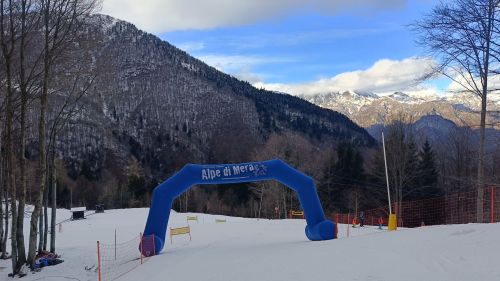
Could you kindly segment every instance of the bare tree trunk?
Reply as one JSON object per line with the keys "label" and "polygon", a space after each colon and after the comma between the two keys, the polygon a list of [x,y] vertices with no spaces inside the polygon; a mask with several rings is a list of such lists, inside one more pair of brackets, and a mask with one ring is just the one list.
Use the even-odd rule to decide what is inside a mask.
{"label": "bare tree trunk", "polygon": [[7,258],[8,257],[7,252],[7,244],[9,229],[9,200],[8,202],[9,194],[8,189],[6,183],[5,196],[5,234],[4,239],[2,242],[2,243],[4,246],[5,252],[4,250],[5,256],[4,254],[3,258]]}
{"label": "bare tree trunk", "polygon": [[[18,257],[18,265],[20,270],[20,266],[24,265],[26,261],[26,256],[24,240],[24,214],[25,210],[26,190],[26,169],[25,146],[26,116],[27,98],[27,94],[24,90],[22,94],[21,109],[21,114],[20,145],[21,145],[19,158],[20,172],[20,187],[21,189],[19,193],[18,215],[16,223],[17,223],[17,233],[16,237],[17,241]],[[12,221],[14,225],[14,218]],[[11,238],[14,239],[14,236]]]}
{"label": "bare tree trunk", "polygon": [[48,233],[48,217],[49,191],[50,187],[47,183],[45,188],[44,195],[43,203],[44,209],[43,207],[44,214],[43,223],[44,221],[43,236],[43,251],[46,251],[47,249]]}
{"label": "bare tree trunk", "polygon": [[35,248],[38,229],[38,222],[41,211],[42,199],[46,186],[47,177],[46,176],[46,116],[48,96],[49,73],[50,69],[49,38],[49,34],[50,0],[47,0],[43,7],[44,29],[44,51],[45,49],[43,68],[43,80],[40,98],[39,132],[39,161],[38,165],[39,171],[39,182],[40,186],[36,197],[34,211],[30,223],[30,236],[28,256],[27,260],[33,270],[34,269],[35,257]]}
{"label": "bare tree trunk", "polygon": [[[4,243],[4,238],[5,234],[4,229],[4,208],[3,204],[5,196],[4,197],[5,191],[5,181],[4,183],[5,175],[4,177],[5,168],[4,164],[5,160],[4,153],[1,153],[0,158],[0,250],[1,252],[0,259],[4,259],[6,256],[6,243]],[[4,133],[2,129],[1,135],[2,145],[4,142]]]}
{"label": "bare tree trunk", "polygon": [[[6,179],[6,173],[7,169],[6,164],[6,153],[4,148],[1,155],[2,161],[1,165],[2,169],[0,173],[1,177],[1,181],[0,182],[2,186],[0,198],[0,218],[2,221],[2,227],[1,231],[0,240],[2,250],[1,259],[6,259],[8,256],[7,242],[8,238],[9,224],[8,214],[9,210],[8,205],[8,185]],[[5,135],[3,130],[2,135],[2,142],[5,146]],[[3,205],[5,199],[5,210]],[[3,227],[3,222],[5,222],[5,227]]]}
{"label": "bare tree trunk", "polygon": [[264,192],[264,184],[261,184],[261,191],[258,212],[258,219],[262,218],[261,217],[262,204],[263,200]]}
{"label": "bare tree trunk", "polygon": [[485,180],[484,175],[485,140],[486,113],[487,105],[488,84],[490,53],[490,48],[492,37],[492,30],[494,11],[498,3],[489,2],[488,10],[489,8],[488,14],[489,16],[487,21],[488,25],[486,29],[488,33],[484,36],[489,40],[486,40],[486,45],[484,59],[484,69],[486,70],[481,78],[482,82],[481,108],[480,133],[479,157],[478,170],[478,179],[477,216],[477,222],[483,222],[484,218],[483,213],[484,185]]}
{"label": "bare tree trunk", "polygon": [[283,185],[283,207],[284,219],[288,218],[287,217],[287,210],[286,197],[287,189],[289,188]]}
{"label": "bare tree trunk", "polygon": [[484,203],[484,161],[485,151],[484,153],[485,147],[485,128],[486,106],[486,92],[481,99],[481,109],[480,132],[479,157],[478,170],[477,195],[476,210],[477,208],[476,215],[476,222],[481,224],[484,220],[484,209],[483,211]]}
{"label": "bare tree trunk", "polygon": [[52,196],[51,204],[52,208],[51,213],[51,226],[50,247],[50,252],[55,253],[56,230],[56,210],[57,206],[56,202],[57,186],[57,177],[55,165],[55,157],[54,152],[52,157],[51,172],[51,184]]}
{"label": "bare tree trunk", "polygon": [[[185,211],[187,214],[188,210],[188,195],[189,191],[188,189],[185,193]],[[148,201],[149,203],[149,200]]]}
{"label": "bare tree trunk", "polygon": [[28,33],[28,29],[33,28],[27,26],[27,17],[31,4],[24,0],[21,3],[21,28],[19,54],[19,75],[20,83],[19,85],[21,93],[20,132],[20,148],[18,158],[20,169],[20,186],[18,212],[17,225],[17,238],[18,260],[18,272],[21,266],[25,264],[26,260],[26,254],[24,238],[24,217],[26,197],[26,159],[25,154],[26,146],[26,124],[28,105],[28,77],[26,77],[26,65],[25,61],[26,43],[26,38]]}
{"label": "bare tree trunk", "polygon": [[6,187],[10,192],[10,198],[12,219],[11,236],[11,249],[12,267],[13,273],[16,273],[17,263],[17,241],[15,238],[17,234],[17,228],[13,226],[17,220],[16,191],[16,186],[14,181],[13,168],[14,163],[13,158],[13,143],[12,138],[14,114],[14,99],[13,95],[14,89],[13,89],[11,57],[14,46],[14,30],[12,6],[10,8],[10,17],[9,21],[10,25],[10,50],[8,50],[4,36],[4,32],[3,1],[2,2],[2,17],[0,21],[2,21],[2,45],[5,61],[7,91],[6,120],[6,140],[3,148],[6,150]]}
{"label": "bare tree trunk", "polygon": [[40,187],[35,198],[35,207],[31,218],[30,233],[30,239],[28,257],[28,262],[33,270],[34,267],[35,257],[35,247],[37,238],[39,218],[42,210],[42,201],[46,183],[46,141],[45,134],[46,130],[45,125],[46,121],[45,118],[47,105],[48,83],[48,56],[45,60],[44,80],[41,98],[39,124],[39,177]]}
{"label": "bare tree trunk", "polygon": [[4,196],[3,195],[4,191],[3,189],[3,185],[1,185],[0,188],[0,258],[1,260],[4,256],[5,250],[6,252],[5,245],[3,244],[4,236],[4,223],[3,200]]}
{"label": "bare tree trunk", "polygon": [[[17,237],[17,227],[14,226],[17,221],[17,209],[16,186],[12,167],[8,170],[11,170],[10,174],[8,178],[11,191],[11,198],[10,196],[11,204],[11,219],[12,223],[11,230],[11,251],[12,269],[14,274],[17,274],[19,266],[18,265],[18,256],[17,239],[14,237]],[[12,154],[10,159],[13,164]]]}
{"label": "bare tree trunk", "polygon": [[44,225],[43,222],[43,208],[40,208],[39,213],[39,218],[40,218],[38,222],[39,231],[38,240],[38,244],[37,251],[40,252],[43,250],[43,233],[42,235]]}

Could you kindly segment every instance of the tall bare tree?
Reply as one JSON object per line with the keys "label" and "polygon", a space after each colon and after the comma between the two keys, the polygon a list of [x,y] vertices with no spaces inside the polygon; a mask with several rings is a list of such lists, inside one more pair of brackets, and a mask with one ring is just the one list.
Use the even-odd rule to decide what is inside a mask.
{"label": "tall bare tree", "polygon": [[26,255],[24,239],[24,218],[26,198],[26,143],[27,119],[29,108],[29,102],[34,99],[38,84],[39,64],[42,52],[39,49],[37,43],[40,14],[36,12],[38,9],[36,0],[20,0],[20,9],[18,18],[20,27],[19,38],[19,44],[17,47],[17,76],[20,94],[20,119],[18,160],[19,170],[19,182],[18,215],[16,224],[17,230],[18,265],[15,272],[19,272],[21,266],[25,264],[26,260]]}
{"label": "tall bare tree", "polygon": [[[49,118],[49,130],[48,153],[47,161],[48,173],[48,187],[50,188],[51,196],[50,200],[51,206],[50,244],[50,252],[55,252],[56,238],[57,187],[56,160],[56,140],[69,120],[73,118],[83,110],[84,106],[80,102],[89,92],[94,83],[95,79],[98,74],[95,69],[89,69],[87,65],[83,65],[75,63],[72,68],[64,68],[65,75],[59,73],[58,85],[61,85],[63,89],[57,91],[59,98],[64,97],[61,105],[52,108],[52,118]],[[69,61],[78,60],[83,61],[83,54],[74,54],[80,52],[71,52],[67,59]]]}
{"label": "tall bare tree", "polygon": [[[14,57],[16,45],[18,38],[19,27],[16,19],[19,9],[18,1],[6,0],[0,0],[0,42],[3,58],[3,70],[5,74],[6,94],[5,120],[5,137],[4,141],[5,157],[5,166],[6,170],[5,177],[5,188],[10,192],[10,198],[6,198],[7,202],[10,199],[11,209],[11,216],[13,224],[17,221],[16,188],[14,182],[13,165],[14,167],[13,140],[13,126],[15,110],[15,94],[16,90],[14,84]],[[11,238],[12,236],[11,247],[12,269],[14,273],[17,266],[17,227],[11,227]]]}
{"label": "tall bare tree", "polygon": [[485,134],[487,107],[487,97],[490,92],[499,90],[492,86],[490,82],[493,76],[500,74],[500,11],[500,0],[456,0],[452,1],[443,1],[434,8],[431,13],[413,25],[414,30],[420,35],[418,43],[427,48],[439,63],[434,71],[451,79],[461,88],[459,91],[475,94],[481,98],[480,135],[477,181],[477,222],[483,222],[483,207],[482,203],[484,194],[483,190],[485,181]]}
{"label": "tall bare tree", "polygon": [[30,227],[30,235],[28,257],[27,261],[34,269],[36,241],[37,242],[38,223],[42,202],[43,195],[46,187],[47,177],[47,122],[46,117],[48,109],[48,98],[53,79],[53,72],[60,59],[67,50],[74,42],[76,36],[78,36],[79,28],[88,16],[98,7],[99,0],[41,0],[42,25],[44,46],[43,65],[43,75],[41,84],[40,101],[39,126],[39,181],[40,187],[35,198],[35,207],[31,218]]}

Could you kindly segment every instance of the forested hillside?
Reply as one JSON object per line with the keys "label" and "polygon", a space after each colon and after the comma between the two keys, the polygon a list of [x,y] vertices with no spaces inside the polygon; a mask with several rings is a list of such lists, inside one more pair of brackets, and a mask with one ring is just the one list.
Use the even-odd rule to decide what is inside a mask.
{"label": "forested hillside", "polygon": [[[72,51],[79,54],[79,60],[66,60],[59,68],[62,73],[67,64],[78,65],[83,80],[87,78],[89,90],[78,99],[71,100],[76,104],[74,112],[68,116],[68,121],[58,134],[55,141],[59,168],[59,204],[86,205],[90,207],[101,201],[112,207],[140,206],[149,204],[148,195],[152,188],[187,163],[219,163],[253,161],[257,159],[271,139],[278,139],[290,148],[286,155],[274,150],[260,159],[279,157],[286,158],[288,154],[301,154],[294,139],[299,139],[304,150],[310,150],[311,157],[321,157],[341,142],[348,142],[362,149],[372,148],[377,144],[367,132],[342,114],[314,105],[294,96],[257,89],[248,83],[218,71],[157,37],[139,30],[134,25],[102,15],[94,15],[81,31],[79,45]],[[52,110],[49,114],[53,121],[75,85],[58,76],[58,95],[50,95]],[[27,149],[33,161],[37,155],[37,143],[34,137]],[[247,200],[251,192],[243,190],[238,202]],[[37,126],[32,126],[31,136],[37,136]],[[322,163],[317,162],[316,170],[321,170]],[[304,165],[297,161],[296,166]]]}

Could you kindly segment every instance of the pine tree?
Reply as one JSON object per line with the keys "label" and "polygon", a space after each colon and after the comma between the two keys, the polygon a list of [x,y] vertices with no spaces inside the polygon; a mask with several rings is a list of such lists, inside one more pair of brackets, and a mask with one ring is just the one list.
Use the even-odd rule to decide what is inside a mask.
{"label": "pine tree", "polygon": [[407,154],[405,168],[405,178],[404,182],[405,190],[403,193],[403,199],[420,199],[422,194],[419,187],[419,152],[415,143],[411,139],[406,145],[406,152]]}
{"label": "pine tree", "polygon": [[320,198],[322,205],[325,210],[331,211],[335,209],[333,202],[334,198],[334,191],[335,185],[333,175],[335,171],[335,164],[336,160],[332,152],[327,162],[324,166],[323,174],[321,179],[318,185],[318,194]]}
{"label": "pine tree", "polygon": [[348,192],[362,186],[365,179],[363,167],[363,159],[359,151],[350,143],[340,143],[337,148],[337,161],[332,155],[324,171],[323,176],[318,188],[319,195],[322,201],[323,207],[328,210],[347,210],[347,198]]}
{"label": "pine tree", "polygon": [[441,191],[437,185],[438,181],[438,173],[436,168],[435,159],[434,153],[430,144],[427,140],[423,146],[419,154],[418,173],[419,175],[418,180],[419,190],[421,194],[421,197],[425,197],[425,198],[438,196],[441,195]]}

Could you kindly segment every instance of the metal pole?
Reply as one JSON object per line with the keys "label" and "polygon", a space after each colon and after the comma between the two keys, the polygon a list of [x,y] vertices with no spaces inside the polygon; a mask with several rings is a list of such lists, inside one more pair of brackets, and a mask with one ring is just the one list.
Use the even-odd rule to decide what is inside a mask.
{"label": "metal pole", "polygon": [[117,232],[115,228],[114,239],[114,258],[116,261],[116,252],[117,238],[116,240],[117,236]]}
{"label": "metal pole", "polygon": [[384,134],[382,131],[382,138],[383,148],[384,160],[386,177],[387,193],[388,197],[389,213],[392,214],[391,200],[390,195],[389,183],[388,174],[387,162],[386,157],[385,142],[384,138]]}

